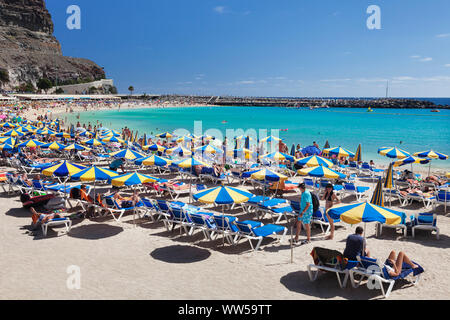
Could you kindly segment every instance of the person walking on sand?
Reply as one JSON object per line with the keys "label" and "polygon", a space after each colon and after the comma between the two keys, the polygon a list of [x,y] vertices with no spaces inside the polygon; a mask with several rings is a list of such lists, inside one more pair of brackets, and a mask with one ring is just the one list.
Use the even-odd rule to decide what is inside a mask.
{"label": "person walking on sand", "polygon": [[299,235],[301,231],[303,224],[306,230],[307,239],[301,243],[304,244],[310,243],[311,239],[311,220],[313,212],[313,206],[311,193],[307,189],[306,191],[306,186],[304,182],[299,184],[299,188],[301,192],[300,213],[297,219],[296,226],[296,235],[294,240],[294,244],[298,242]]}
{"label": "person walking on sand", "polygon": [[334,192],[332,184],[328,184],[327,186],[326,184],[325,192],[322,197],[321,200],[325,200],[326,202],[325,210],[326,216],[330,224],[330,234],[324,239],[328,240],[332,240],[334,237],[334,232],[335,228],[334,227],[334,223],[333,219],[331,219],[327,212],[328,210],[329,209],[335,205],[340,203],[340,201]]}

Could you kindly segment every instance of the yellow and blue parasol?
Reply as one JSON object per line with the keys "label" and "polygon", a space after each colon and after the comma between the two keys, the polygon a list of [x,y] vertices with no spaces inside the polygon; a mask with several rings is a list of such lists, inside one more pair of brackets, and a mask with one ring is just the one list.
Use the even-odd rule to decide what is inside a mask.
{"label": "yellow and blue parasol", "polygon": [[167,149],[165,147],[155,144],[151,144],[153,145],[145,145],[141,148],[145,151],[149,150],[150,151],[156,151],[163,152]]}
{"label": "yellow and blue parasol", "polygon": [[388,168],[386,172],[386,176],[384,184],[384,188],[391,189],[393,188],[393,163],[391,163]]}
{"label": "yellow and blue parasol", "polygon": [[8,144],[14,146],[16,142],[16,141],[17,140],[12,137],[0,137],[0,143],[4,144]]}
{"label": "yellow and blue parasol", "polygon": [[338,157],[354,157],[355,155],[356,154],[346,149],[339,146],[339,147],[332,148],[328,148],[323,150],[323,154],[334,155],[335,155]]}
{"label": "yellow and blue parasol", "polygon": [[15,148],[13,146],[7,143],[2,143],[4,144],[0,144],[0,150],[3,151],[3,150],[7,151],[11,151]]}
{"label": "yellow and blue parasol", "polygon": [[164,166],[169,165],[173,162],[171,160],[161,157],[154,155],[153,155],[149,157],[146,157],[135,160],[135,164],[137,165],[154,166]]}
{"label": "yellow and blue parasol", "polygon": [[327,167],[323,166],[315,166],[317,167],[304,168],[297,171],[300,175],[324,178],[335,179],[341,178],[342,179],[346,178],[346,175],[333,170]]}
{"label": "yellow and blue parasol", "polygon": [[42,149],[58,150],[62,150],[66,148],[68,146],[59,143],[57,142],[53,142],[51,143],[43,144],[39,146]]}
{"label": "yellow and blue parasol", "polygon": [[44,143],[39,141],[35,140],[32,139],[21,143],[17,145],[16,146],[16,147],[21,148],[34,148],[39,147],[43,145],[44,145]]}
{"label": "yellow and blue parasol", "polygon": [[410,155],[409,153],[401,149],[399,149],[395,147],[381,147],[380,149],[379,147],[378,153],[383,156],[388,156],[386,157],[392,158],[403,159],[409,157]]}
{"label": "yellow and blue parasol", "polygon": [[97,181],[101,181],[110,180],[113,178],[118,176],[118,174],[117,173],[113,171],[108,169],[102,168],[96,166],[92,166],[92,167],[87,168],[80,171],[71,176],[72,180],[86,181],[90,181],[92,182]]}
{"label": "yellow and blue parasol", "polygon": [[17,130],[13,129],[3,134],[2,135],[6,137],[21,137],[25,135],[25,134]]}
{"label": "yellow and blue parasol", "polygon": [[354,157],[354,161],[359,162],[363,161],[362,160],[362,149],[361,144],[359,144]]}
{"label": "yellow and blue parasol", "polygon": [[105,143],[97,139],[93,138],[93,139],[86,140],[81,142],[83,144],[93,146],[97,146],[104,145]]}
{"label": "yellow and blue parasol", "polygon": [[279,138],[274,136],[269,136],[260,140],[261,143],[270,142],[280,142],[282,139]]}
{"label": "yellow and blue parasol", "polygon": [[224,153],[223,152],[223,150],[214,146],[213,146],[209,144],[208,145],[202,146],[194,149],[195,152],[210,154]]}
{"label": "yellow and blue parasol", "polygon": [[173,136],[172,134],[168,132],[163,132],[165,133],[161,133],[157,135],[156,136],[156,137],[165,139],[172,138]]}
{"label": "yellow and blue parasol", "polygon": [[428,158],[435,159],[446,160],[448,159],[448,155],[431,150],[426,151],[418,152],[414,153],[414,156],[421,158]]}
{"label": "yellow and blue parasol", "polygon": [[379,206],[384,207],[383,187],[383,186],[380,176],[375,189],[371,200],[370,203]]}
{"label": "yellow and blue parasol", "polygon": [[60,177],[71,176],[77,173],[86,168],[85,166],[68,162],[69,161],[61,161],[61,162],[57,164],[43,169],[42,173],[47,176],[55,176]]}
{"label": "yellow and blue parasol", "polygon": [[192,196],[194,199],[203,203],[222,205],[231,204],[237,204],[245,202],[249,200],[254,195],[246,190],[244,190],[237,188],[225,186],[219,186],[213,188],[201,191]]}
{"label": "yellow and blue parasol", "polygon": [[420,164],[426,164],[430,162],[431,160],[432,159],[425,158],[421,158],[413,156],[409,156],[407,157],[402,159],[394,162],[394,167],[402,166],[408,164],[415,164],[413,163]]}
{"label": "yellow and blue parasol", "polygon": [[251,174],[251,178],[256,180],[265,181],[276,182],[286,180],[288,179],[288,177],[284,175],[268,169],[267,168],[263,168],[263,169],[256,170],[255,172]]}
{"label": "yellow and blue parasol", "polygon": [[160,180],[158,178],[134,172],[135,173],[129,173],[122,175],[114,177],[111,181],[112,185],[117,187],[126,186],[130,186],[137,185],[150,182],[156,182]]}
{"label": "yellow and blue parasol", "polygon": [[387,224],[392,225],[400,224],[403,218],[406,216],[405,213],[382,207],[368,202],[359,203],[348,205],[338,205],[331,208],[327,211],[328,215],[333,219],[340,219],[345,222],[352,225],[357,224],[363,222],[378,222]]}
{"label": "yellow and blue parasol", "polygon": [[123,143],[126,141],[115,136],[109,136],[111,137],[107,137],[100,140],[103,142],[110,142],[119,143]]}
{"label": "yellow and blue parasol", "polygon": [[333,167],[333,163],[329,160],[325,158],[315,155],[307,157],[304,158],[298,159],[295,162],[298,164],[309,167],[323,166],[328,167]]}
{"label": "yellow and blue parasol", "polygon": [[187,156],[188,156],[192,154],[193,153],[189,150],[181,146],[177,146],[179,147],[176,147],[168,149],[165,150],[165,153],[169,155]]}
{"label": "yellow and blue parasol", "polygon": [[287,154],[283,153],[277,151],[269,154],[263,155],[260,156],[261,159],[268,159],[276,161],[281,161],[285,160],[294,161],[294,157]]}
{"label": "yellow and blue parasol", "polygon": [[144,155],[140,153],[133,150],[128,149],[125,149],[110,153],[109,155],[113,157],[120,158],[124,158],[128,160],[134,160],[145,157],[144,156]]}
{"label": "yellow and blue parasol", "polygon": [[65,151],[77,150],[78,151],[87,151],[91,150],[90,148],[77,144],[71,144],[64,148]]}

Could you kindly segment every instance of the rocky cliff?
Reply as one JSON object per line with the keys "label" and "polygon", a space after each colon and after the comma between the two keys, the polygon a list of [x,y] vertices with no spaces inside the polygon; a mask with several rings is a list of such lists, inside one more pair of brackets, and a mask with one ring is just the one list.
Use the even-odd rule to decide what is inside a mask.
{"label": "rocky cliff", "polygon": [[95,80],[104,78],[105,73],[99,66],[90,60],[63,56],[60,44],[53,34],[54,27],[50,14],[46,8],[44,0],[0,0],[0,68],[8,71],[10,81],[3,86],[4,89],[11,89],[24,83],[31,82],[35,85],[40,78],[45,77],[62,83],[70,80],[87,79]]}

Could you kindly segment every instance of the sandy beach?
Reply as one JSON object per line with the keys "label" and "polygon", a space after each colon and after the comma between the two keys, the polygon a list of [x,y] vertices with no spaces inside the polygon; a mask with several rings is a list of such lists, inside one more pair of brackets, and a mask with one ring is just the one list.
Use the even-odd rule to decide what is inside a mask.
{"label": "sandy beach", "polygon": [[[307,265],[313,262],[309,252],[316,246],[344,251],[346,237],[357,227],[344,224],[336,229],[335,240],[325,240],[319,228],[313,228],[311,244],[294,247],[292,263],[288,236],[283,243],[273,240],[264,241],[260,252],[253,252],[248,242],[244,240],[235,246],[227,245],[223,248],[221,238],[214,241],[204,240],[201,232],[196,232],[191,236],[181,235],[178,228],[171,232],[166,231],[162,222],[152,222],[145,219],[133,221],[133,215],[125,216],[119,224],[110,217],[87,220],[74,220],[72,230],[66,235],[63,228],[54,228],[45,239],[40,232],[30,232],[30,212],[22,208],[18,196],[5,196],[1,196],[4,214],[0,215],[2,254],[0,265],[2,269],[0,295],[2,299],[222,299],[230,300],[243,299],[381,299],[380,290],[370,290],[366,287],[340,289],[334,274],[322,274],[316,282],[310,282],[307,273]],[[397,283],[389,299],[448,299],[450,295],[447,261],[450,257],[450,218],[445,216],[441,205],[436,211],[441,234],[439,241],[427,231],[417,232],[416,238],[404,237],[392,230],[385,230],[380,238],[375,237],[375,225],[368,223],[366,231],[367,243],[373,256],[385,259],[391,250],[406,252],[426,269],[417,287],[406,281]],[[70,277],[70,266],[80,267],[81,289],[68,289],[67,282]],[[420,203],[400,209],[397,203],[393,203],[393,208],[409,214],[424,211]],[[233,213],[241,220],[254,217],[242,213],[239,208]],[[298,193],[290,193],[285,198],[298,200]],[[353,196],[345,198],[344,202],[355,202]],[[188,198],[179,199],[186,202]]]}

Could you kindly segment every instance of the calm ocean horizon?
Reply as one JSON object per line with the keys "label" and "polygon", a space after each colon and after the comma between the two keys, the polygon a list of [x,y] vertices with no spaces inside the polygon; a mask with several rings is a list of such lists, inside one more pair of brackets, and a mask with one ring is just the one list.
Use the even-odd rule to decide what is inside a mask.
{"label": "calm ocean horizon", "polygon": [[[227,129],[257,130],[266,129],[269,136],[272,130],[280,129],[279,136],[291,148],[292,144],[299,144],[303,147],[311,145],[315,141],[322,147],[328,139],[331,146],[342,146],[354,152],[359,144],[362,143],[362,154],[365,161],[373,160],[377,163],[386,164],[391,160],[377,154],[378,148],[384,146],[395,146],[412,153],[431,149],[446,154],[450,154],[450,110],[443,110],[439,113],[433,113],[429,110],[415,109],[375,109],[370,114],[366,109],[344,108],[314,109],[316,110],[273,107],[172,107],[168,108],[147,108],[81,112],[78,120],[77,113],[60,115],[68,123],[89,123],[94,125],[98,122],[109,128],[119,130],[126,126],[132,130],[139,132],[139,137],[144,134],[153,135],[167,131],[171,132],[178,129],[183,129],[193,132],[195,121],[202,121],[203,133],[211,129],[219,130],[224,137]],[[433,168],[450,168],[450,160],[433,160]]]}

